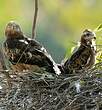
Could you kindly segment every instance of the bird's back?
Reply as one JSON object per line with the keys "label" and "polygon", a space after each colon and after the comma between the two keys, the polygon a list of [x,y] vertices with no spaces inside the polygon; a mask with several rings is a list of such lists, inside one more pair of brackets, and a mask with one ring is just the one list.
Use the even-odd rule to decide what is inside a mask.
{"label": "bird's back", "polygon": [[[5,51],[8,58],[12,64],[16,65],[20,63],[32,65],[36,65],[40,67],[44,67],[46,70],[47,71],[51,72],[55,72],[55,70],[55,68],[58,69],[58,68],[51,56],[50,56],[46,50],[40,43],[35,40],[33,40],[29,38],[23,37],[25,38],[23,38],[17,39],[19,38],[13,39],[7,39],[4,43]],[[58,73],[61,73],[59,72],[61,71],[57,70],[56,71],[59,71]]]}

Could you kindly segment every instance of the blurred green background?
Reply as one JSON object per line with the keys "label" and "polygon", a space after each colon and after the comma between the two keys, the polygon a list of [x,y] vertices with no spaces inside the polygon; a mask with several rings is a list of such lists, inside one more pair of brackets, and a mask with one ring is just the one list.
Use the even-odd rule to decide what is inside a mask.
{"label": "blurred green background", "polygon": [[[67,51],[68,58],[70,56],[70,52],[71,48],[72,47],[76,45],[72,42],[76,42],[80,40],[80,36],[83,30],[87,28],[94,29],[100,24],[102,23],[102,0],[39,0],[39,10],[37,22],[37,37],[36,39],[42,43],[47,49],[52,56],[55,61],[59,63],[61,62],[61,61],[64,57]],[[32,24],[33,20],[34,12],[34,0],[0,0],[0,40],[1,42],[5,39],[4,34],[5,25],[10,21],[12,20],[18,22],[21,26],[24,33],[30,37],[31,37]],[[97,34],[97,44],[101,44],[102,41],[101,32]]]}

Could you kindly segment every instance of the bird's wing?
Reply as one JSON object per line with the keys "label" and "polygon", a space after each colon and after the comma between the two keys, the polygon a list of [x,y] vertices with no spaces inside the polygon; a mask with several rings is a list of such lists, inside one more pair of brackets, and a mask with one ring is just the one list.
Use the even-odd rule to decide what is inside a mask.
{"label": "bird's wing", "polygon": [[46,49],[37,41],[35,39],[27,38],[25,35],[24,40],[26,41],[30,44],[29,45],[37,49],[42,52],[47,53]]}
{"label": "bird's wing", "polygon": [[86,63],[85,67],[90,68],[94,65],[95,61],[96,57],[95,59],[95,54],[93,50],[90,50],[90,56],[88,60],[87,61],[87,65]]}
{"label": "bird's wing", "polygon": [[20,39],[6,40],[5,44],[4,42],[4,48],[5,46],[6,53],[9,58],[10,61],[12,61],[10,62],[14,64],[21,63],[34,65],[38,65],[40,67],[45,67],[49,72],[51,68],[51,71],[54,70],[52,71],[58,74],[60,74],[60,71],[52,58],[48,53],[44,47],[40,45],[40,43],[35,40],[30,39],[25,37],[24,39]]}
{"label": "bird's wing", "polygon": [[[39,52],[37,53],[41,54],[42,58],[41,56],[41,60],[43,57],[43,60],[44,58],[43,63],[46,61],[48,61],[48,63],[46,62],[47,65],[52,66],[53,66],[54,71],[58,74],[60,74],[61,73],[57,65],[54,61],[51,56],[47,51],[40,43],[35,40],[29,39],[31,38],[26,38],[26,39],[30,44],[32,48],[33,46],[34,50],[31,49],[31,54],[33,51],[34,53]],[[36,52],[34,52],[35,50]]]}
{"label": "bird's wing", "polygon": [[78,50],[74,53],[72,55],[64,64],[64,66],[67,70],[68,68],[73,69],[73,68],[76,69],[81,69],[83,65],[82,61],[83,63],[83,57],[82,59],[83,55],[84,52],[85,48],[86,47],[81,47],[81,45]]}
{"label": "bird's wing", "polygon": [[74,61],[80,57],[83,52],[85,48],[86,47],[79,47],[77,51],[73,53],[70,59],[68,60],[70,61]]}

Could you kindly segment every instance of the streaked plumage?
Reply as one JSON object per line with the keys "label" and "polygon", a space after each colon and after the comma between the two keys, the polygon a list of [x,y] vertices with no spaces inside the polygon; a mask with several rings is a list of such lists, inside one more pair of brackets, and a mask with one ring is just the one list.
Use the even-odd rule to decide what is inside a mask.
{"label": "streaked plumage", "polygon": [[20,70],[31,69],[33,65],[34,68],[38,67],[41,68],[44,68],[46,71],[58,74],[60,74],[60,71],[56,64],[52,58],[48,53],[46,50],[40,43],[33,39],[27,38],[22,32],[20,27],[17,23],[13,22],[9,22],[6,27],[5,31],[5,35],[7,39],[6,40],[4,43],[5,53],[7,57],[12,64],[13,68],[17,68],[17,70]]}
{"label": "streaked plumage", "polygon": [[77,49],[71,56],[64,64],[63,66],[65,73],[73,73],[73,71],[79,71],[79,70],[91,68],[95,62],[96,49],[96,45],[95,43],[96,37],[95,33],[90,30],[91,29],[86,29],[83,33],[81,37],[80,44],[80,45]]}

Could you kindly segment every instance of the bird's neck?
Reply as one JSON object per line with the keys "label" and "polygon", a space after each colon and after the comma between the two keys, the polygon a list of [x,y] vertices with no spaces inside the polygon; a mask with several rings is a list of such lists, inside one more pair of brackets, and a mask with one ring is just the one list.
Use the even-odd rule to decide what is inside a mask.
{"label": "bird's neck", "polygon": [[21,34],[17,35],[13,36],[15,35],[9,35],[5,37],[8,37],[6,38],[10,40],[17,39],[24,39],[24,36]]}
{"label": "bird's neck", "polygon": [[90,41],[86,41],[85,39],[81,39],[80,44],[86,46],[91,46],[92,44],[92,42]]}

